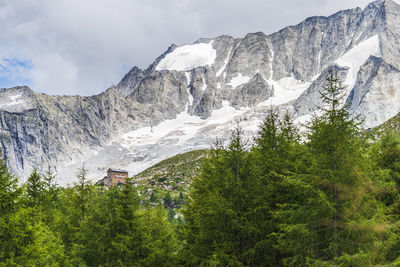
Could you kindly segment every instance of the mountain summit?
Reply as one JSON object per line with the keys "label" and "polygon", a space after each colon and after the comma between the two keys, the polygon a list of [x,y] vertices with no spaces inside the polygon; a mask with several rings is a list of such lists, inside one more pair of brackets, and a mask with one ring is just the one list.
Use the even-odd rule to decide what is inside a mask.
{"label": "mountain summit", "polygon": [[56,169],[63,185],[74,180],[74,170],[85,162],[93,179],[100,178],[108,167],[122,168],[135,173],[162,159],[187,150],[207,147],[218,137],[223,139],[238,120],[250,135],[254,131],[271,105],[290,110],[298,121],[304,121],[317,111],[321,103],[318,92],[330,71],[337,71],[347,89],[346,101],[352,114],[361,114],[365,119],[364,128],[377,126],[400,112],[400,6],[391,0],[379,0],[369,4],[364,10],[358,8],[341,11],[328,17],[317,16],[309,18],[297,25],[287,27],[275,33],[267,35],[261,32],[247,34],[242,39],[224,35],[214,38],[201,38],[192,44],[180,46],[172,45],[145,70],[134,67],[125,75],[119,84],[98,95],[88,97],[72,96],[50,96],[36,93],[26,87],[18,87],[0,90],[1,138],[2,150],[14,172],[22,176],[29,174],[34,166],[46,169],[48,165]]}

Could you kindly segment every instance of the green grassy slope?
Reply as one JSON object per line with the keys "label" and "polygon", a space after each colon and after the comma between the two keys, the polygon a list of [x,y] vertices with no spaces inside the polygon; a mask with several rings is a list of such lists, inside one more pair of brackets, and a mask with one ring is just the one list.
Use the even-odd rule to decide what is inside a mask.
{"label": "green grassy slope", "polygon": [[150,167],[137,175],[133,177],[133,183],[136,185],[139,195],[142,200],[148,202],[150,197],[153,193],[157,203],[162,203],[168,193],[176,204],[183,195],[185,200],[186,199],[189,186],[199,170],[201,162],[208,154],[209,150],[195,150],[185,153],[176,155],[160,162]]}
{"label": "green grassy slope", "polygon": [[202,159],[206,157],[208,153],[208,150],[195,150],[174,156],[158,163],[138,174],[135,178],[135,180],[146,180],[152,185],[168,185],[177,190],[182,189],[178,187],[185,187],[189,185],[200,166]]}
{"label": "green grassy slope", "polygon": [[376,127],[365,130],[364,134],[366,138],[372,141],[375,141],[379,139],[382,134],[383,133],[388,130],[393,130],[399,132],[400,132],[400,114],[398,114],[382,124]]}

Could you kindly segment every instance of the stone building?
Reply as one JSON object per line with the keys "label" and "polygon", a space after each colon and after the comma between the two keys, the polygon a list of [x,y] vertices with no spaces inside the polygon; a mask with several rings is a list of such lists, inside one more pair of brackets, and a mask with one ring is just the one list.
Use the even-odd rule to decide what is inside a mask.
{"label": "stone building", "polygon": [[126,180],[128,177],[128,172],[124,170],[116,169],[109,168],[107,171],[107,176],[97,182],[97,184],[104,185],[108,187],[112,186],[116,186],[121,184],[125,184]]}

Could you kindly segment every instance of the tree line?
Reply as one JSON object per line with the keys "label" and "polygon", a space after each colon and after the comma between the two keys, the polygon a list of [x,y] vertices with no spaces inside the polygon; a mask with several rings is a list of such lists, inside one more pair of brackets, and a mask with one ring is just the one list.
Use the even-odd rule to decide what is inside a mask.
{"label": "tree line", "polygon": [[168,211],[161,205],[154,207],[140,200],[130,179],[125,185],[109,189],[89,184],[85,168],[79,169],[75,186],[64,188],[57,186],[54,175],[50,170],[42,176],[35,169],[25,184],[19,186],[17,178],[9,174],[4,160],[0,162],[0,266],[363,266],[400,264],[400,193],[400,134],[387,129],[376,142],[363,134],[360,120],[351,116],[346,105],[342,105],[345,92],[338,77],[332,72],[320,92],[323,102],[322,115],[313,117],[305,133],[301,133],[289,114],[271,108],[253,140],[245,140],[240,126],[233,130],[228,145],[216,143],[192,183],[189,195],[183,208],[183,221],[179,223],[168,220]]}

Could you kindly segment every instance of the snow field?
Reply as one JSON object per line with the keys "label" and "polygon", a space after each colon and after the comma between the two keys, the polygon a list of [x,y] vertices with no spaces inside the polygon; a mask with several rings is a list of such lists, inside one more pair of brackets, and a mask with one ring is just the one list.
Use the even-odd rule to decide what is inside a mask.
{"label": "snow field", "polygon": [[230,82],[227,84],[229,85],[234,89],[239,86],[243,84],[248,83],[251,78],[247,76],[245,76],[240,73],[236,76],[237,77],[232,78]]}
{"label": "snow field", "polygon": [[213,41],[209,43],[202,43],[189,45],[185,45],[177,48],[173,51],[165,56],[159,63],[156,67],[156,71],[165,70],[172,70],[185,71],[190,70],[199,66],[212,65],[216,58],[216,50],[212,46]]}
{"label": "snow field", "polygon": [[361,42],[356,46],[344,54],[335,61],[333,62],[342,67],[350,67],[346,77],[344,83],[347,87],[347,93],[349,93],[354,86],[357,78],[357,74],[360,68],[367,60],[371,55],[377,56],[381,56],[381,54],[379,42],[379,38],[378,34],[377,34]]}

